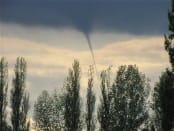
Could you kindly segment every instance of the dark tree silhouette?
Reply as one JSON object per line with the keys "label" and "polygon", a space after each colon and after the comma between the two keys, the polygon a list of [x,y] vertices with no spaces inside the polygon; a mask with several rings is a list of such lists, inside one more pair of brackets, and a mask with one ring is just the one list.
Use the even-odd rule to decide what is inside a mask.
{"label": "dark tree silhouette", "polygon": [[95,130],[95,126],[96,122],[95,124],[95,119],[93,115],[94,114],[95,106],[95,102],[96,100],[95,95],[92,88],[93,88],[93,84],[94,80],[93,75],[94,73],[93,68],[94,67],[90,66],[89,73],[88,86],[87,91],[87,95],[86,110],[86,121],[87,131],[93,131]]}
{"label": "dark tree silhouette", "polygon": [[164,72],[160,78],[159,82],[156,85],[154,89],[154,97],[153,95],[154,103],[154,108],[156,115],[155,119],[156,127],[159,130],[166,131],[170,131],[174,126],[174,118],[173,120],[174,112],[174,105],[173,107],[174,99],[174,73],[173,75],[174,69],[174,39],[173,41],[174,35],[174,0],[172,0],[171,10],[169,10],[168,15],[169,25],[169,29],[170,33],[167,37],[167,35],[164,35],[165,41],[164,43],[165,49],[168,53],[169,57],[169,60],[171,64],[172,70],[167,69],[166,72]]}
{"label": "dark tree silhouette", "polygon": [[154,125],[151,125],[151,130],[149,131],[155,131],[155,129]]}
{"label": "dark tree silhouette", "polygon": [[110,78],[110,68],[106,69],[108,70],[102,71],[100,78],[101,76],[101,93],[102,95],[100,100],[100,104],[98,110],[98,118],[100,125],[100,131],[112,131],[110,120],[111,118],[111,111],[110,113],[111,102],[112,96],[111,98],[111,93]]}
{"label": "dark tree silhouette", "polygon": [[27,120],[28,111],[30,107],[29,106],[29,93],[25,92],[22,99],[21,109],[20,118],[20,130],[25,131],[29,131],[30,127],[30,121]]}
{"label": "dark tree silhouette", "polygon": [[165,45],[165,49],[168,53],[170,62],[172,67],[173,72],[174,70],[174,40],[173,42],[174,34],[174,0],[172,0],[172,8],[173,9],[169,10],[168,14],[169,26],[169,30],[171,33],[167,36],[168,35],[164,35],[165,40],[164,45]]}
{"label": "dark tree silhouette", "polygon": [[76,131],[81,130],[81,119],[80,121],[81,112],[80,105],[81,107],[80,100],[79,92],[80,88],[80,66],[78,61],[76,60],[75,59],[72,68],[73,69],[69,69],[69,76],[67,78],[65,85],[66,90],[65,97],[65,112],[64,116],[65,122],[65,130],[68,131]]}
{"label": "dark tree silhouette", "polygon": [[174,94],[173,81],[174,79],[173,72],[167,69],[166,72],[162,73],[162,77],[161,75],[160,80],[156,85],[154,89],[154,93],[153,97],[154,103],[154,110],[156,114],[155,123],[156,123],[156,127],[158,130],[167,131],[171,131],[174,126],[174,104],[173,106],[174,100]]}
{"label": "dark tree silhouette", "polygon": [[11,120],[13,131],[24,131],[29,130],[29,123],[25,122],[28,120],[26,120],[29,107],[29,97],[25,90],[26,86],[25,84],[26,82],[26,62],[24,58],[22,58],[18,57],[16,62],[15,69],[15,78],[13,80],[13,87],[11,91],[11,105],[12,111],[11,116]]}
{"label": "dark tree silhouette", "polygon": [[6,131],[7,126],[6,117],[6,111],[7,101],[7,97],[8,81],[8,64],[3,56],[0,61],[0,131]]}

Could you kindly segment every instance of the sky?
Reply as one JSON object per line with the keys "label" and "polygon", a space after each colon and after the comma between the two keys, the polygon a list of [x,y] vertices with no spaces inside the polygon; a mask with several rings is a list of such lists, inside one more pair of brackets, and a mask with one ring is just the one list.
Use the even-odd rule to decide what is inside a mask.
{"label": "sky", "polygon": [[[164,40],[163,35],[168,33],[168,24],[167,13],[170,8],[170,0],[89,0],[0,0],[0,57],[5,56],[9,64],[9,83],[11,83],[11,81],[14,76],[14,67],[17,56],[21,56],[25,58],[27,62],[27,89],[30,94],[31,111],[34,102],[43,90],[53,91],[55,88],[61,92],[64,82],[68,74],[68,70],[72,65],[74,59],[78,59],[81,66],[81,93],[83,98],[86,94],[88,71],[89,65],[94,64],[88,44],[88,38],[90,39],[94,54],[96,65],[98,72],[96,76],[95,93],[99,95],[99,73],[110,65],[112,65],[112,70],[114,78],[117,70],[120,65],[136,64],[139,68],[140,72],[145,73],[148,78],[150,78],[152,85],[157,82],[161,73],[165,68],[170,67],[169,63],[168,56],[164,49]],[[11,88],[11,84],[9,84],[9,88]],[[32,110],[29,114],[32,115]]]}

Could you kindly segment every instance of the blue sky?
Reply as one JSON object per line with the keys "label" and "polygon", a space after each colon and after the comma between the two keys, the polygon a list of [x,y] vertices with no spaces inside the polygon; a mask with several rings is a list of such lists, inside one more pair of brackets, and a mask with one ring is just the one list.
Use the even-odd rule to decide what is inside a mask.
{"label": "blue sky", "polygon": [[[23,56],[27,60],[28,68],[27,87],[30,93],[31,105],[32,106],[38,95],[45,89],[49,90],[60,89],[68,73],[68,68],[71,66],[74,59],[79,59],[81,65],[82,71],[81,86],[82,84],[81,92],[84,97],[87,84],[88,68],[93,62],[87,42],[86,36],[89,35],[93,47],[97,68],[99,72],[111,65],[113,66],[113,73],[115,73],[118,67],[123,64],[136,64],[141,72],[145,73],[150,78],[153,83],[157,81],[160,74],[167,67],[169,67],[168,56],[164,50],[163,43],[164,43],[163,34],[168,32],[168,24],[167,13],[170,8],[170,0],[108,0],[38,0],[0,0],[0,56],[6,56],[9,63],[9,80],[10,82],[14,74],[13,70],[16,58],[19,56]],[[99,84],[97,78],[96,79],[95,89],[97,94],[99,91]],[[11,88],[11,84],[9,84],[9,88]]]}

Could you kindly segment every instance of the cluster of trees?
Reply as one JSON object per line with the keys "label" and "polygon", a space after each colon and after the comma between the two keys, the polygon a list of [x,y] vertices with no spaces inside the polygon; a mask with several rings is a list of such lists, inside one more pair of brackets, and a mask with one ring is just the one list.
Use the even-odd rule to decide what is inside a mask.
{"label": "cluster of trees", "polygon": [[[155,112],[155,116],[152,121],[149,118],[148,112],[150,107],[147,101],[149,97],[150,85],[148,79],[138,69],[135,65],[120,66],[113,82],[111,84],[110,72],[111,68],[110,67],[106,70],[102,71],[100,77],[101,81],[100,82],[101,96],[99,105],[97,109],[97,114],[95,113],[96,101],[96,97],[93,90],[94,82],[94,76],[93,67],[90,65],[89,72],[88,85],[86,99],[86,109],[83,113],[82,106],[82,101],[80,95],[80,66],[79,61],[75,60],[71,69],[69,69],[69,73],[64,85],[64,89],[62,94],[59,94],[56,90],[51,96],[47,91],[43,91],[41,95],[37,99],[34,106],[34,111],[35,129],[49,131],[59,131],[63,130],[70,131],[78,131],[84,129],[91,131],[97,130],[97,128],[102,131],[135,131],[144,126],[148,128],[141,130],[154,130],[171,131],[174,126],[174,110],[173,106],[174,98],[174,80],[173,71],[168,69],[164,72],[160,78],[160,80],[156,85],[154,89],[154,93],[152,97],[154,102],[152,108]],[[29,131],[30,125],[29,121],[27,119],[27,115],[29,107],[29,95],[26,91],[25,80],[26,82],[26,61],[22,58],[18,57],[16,62],[15,69],[15,76],[12,81],[13,85],[10,94],[11,120],[11,125],[6,121],[7,107],[8,74],[8,64],[4,58],[1,58],[0,65],[0,126],[0,130],[5,131],[11,130],[16,131]],[[148,120],[153,122],[148,126]]]}
{"label": "cluster of trees", "polygon": [[83,119],[84,118],[87,124],[87,131],[94,131],[95,129],[95,120],[93,116],[95,108],[95,99],[96,101],[95,95],[92,88],[93,88],[93,68],[91,67],[90,66],[88,84],[87,95],[86,110],[86,114],[83,114],[81,109],[82,105],[82,101],[80,97],[80,67],[79,63],[76,59],[73,64],[73,65],[72,69],[69,69],[69,74],[65,82],[63,92],[62,94],[57,93],[55,90],[51,97],[47,91],[43,91],[41,95],[38,97],[36,102],[34,106],[34,117],[36,122],[35,126],[37,130],[56,131],[66,130],[67,131],[75,131],[82,130],[84,122]]}
{"label": "cluster of trees", "polygon": [[[166,69],[162,74],[158,82],[156,83],[154,88],[150,87],[149,81],[144,74],[139,71],[137,66],[133,65],[124,65],[119,67],[113,82],[111,82],[111,67],[101,72],[100,79],[100,88],[101,92],[100,101],[96,109],[96,97],[93,89],[94,87],[94,74],[93,67],[90,65],[85,107],[85,112],[82,107],[82,100],[80,96],[80,92],[81,84],[80,86],[81,71],[79,62],[75,60],[64,83],[63,90],[61,94],[56,91],[50,95],[47,91],[43,91],[41,95],[37,99],[34,105],[34,111],[35,129],[43,131],[80,131],[84,129],[88,131],[100,130],[101,131],[135,131],[139,130],[146,131],[170,131],[174,130],[174,56],[174,47],[173,43],[174,33],[174,0],[172,0],[172,9],[168,13],[170,35],[164,35],[165,41],[165,48],[168,53],[171,65],[171,69]],[[14,72],[14,77],[12,81],[12,87],[10,93],[10,102],[9,106],[12,111],[7,111],[8,103],[7,97],[8,87],[8,63],[3,56],[0,61],[0,131],[30,131],[30,122],[27,115],[29,108],[29,95],[26,89],[26,62],[24,58],[18,57],[16,61]],[[10,118],[11,122],[7,122],[7,114],[10,113]],[[150,114],[155,114],[154,117],[150,117]],[[150,93],[151,89],[153,89],[153,93]]]}
{"label": "cluster of trees", "polygon": [[99,127],[101,131],[131,131],[138,130],[142,124],[143,124],[148,120],[148,116],[147,99],[149,95],[149,83],[145,76],[139,72],[138,68],[134,65],[124,66],[119,67],[116,77],[113,83],[111,85],[110,71],[110,67],[106,70],[101,72],[101,84],[100,88],[101,90],[101,94],[100,103],[97,109],[97,118],[95,111],[95,105],[96,97],[93,90],[94,79],[93,76],[93,69],[94,68],[90,67],[89,72],[88,85],[86,99],[86,110],[87,111],[83,112],[82,107],[82,102],[79,94],[80,88],[80,67],[79,63],[76,59],[73,64],[72,69],[69,70],[69,74],[65,82],[64,87],[64,93],[60,94],[54,93],[50,96],[47,91],[43,91],[36,101],[34,108],[34,117],[36,122],[35,126],[37,130],[56,131],[60,130],[73,131],[78,131],[84,129],[88,131],[94,131],[97,126],[97,119],[99,123],[98,127]]}
{"label": "cluster of trees", "polygon": [[[86,109],[83,113],[82,106],[82,102],[79,94],[80,88],[80,69],[79,62],[75,60],[71,70],[69,70],[69,74],[65,82],[64,87],[64,93],[60,95],[54,94],[50,97],[48,92],[44,91],[38,98],[35,104],[35,113],[34,113],[36,124],[36,128],[40,130],[54,131],[54,130],[77,131],[84,129],[88,131],[100,130],[101,131],[135,131],[139,130],[146,131],[170,131],[174,130],[174,62],[174,47],[173,43],[174,33],[174,0],[172,0],[172,9],[168,12],[169,26],[170,34],[164,36],[165,40],[165,48],[169,55],[169,59],[171,64],[171,69],[166,69],[161,75],[159,82],[156,83],[154,88],[150,87],[149,81],[138,69],[135,65],[121,66],[119,68],[113,83],[111,83],[110,72],[110,67],[106,70],[102,71],[100,77],[100,84],[101,94],[99,106],[95,109],[96,105],[95,104],[96,98],[92,88],[93,88],[93,82],[94,84],[93,73],[91,66],[90,69],[86,99]],[[50,106],[52,111],[52,113],[48,111],[45,107]],[[150,117],[149,113],[150,114],[154,114],[154,117]],[[53,113],[56,109],[57,113]],[[48,114],[50,116],[45,118]],[[55,115],[57,119],[54,120]],[[59,108],[56,107],[57,103]],[[58,125],[54,124],[55,121]],[[56,103],[56,100],[60,102]],[[48,105],[48,101],[51,103]],[[46,122],[48,124],[42,124]],[[48,123],[45,121],[49,120]],[[150,100],[150,104],[148,103]]]}
{"label": "cluster of trees", "polygon": [[[29,107],[29,95],[26,90],[26,84],[25,86],[26,76],[26,61],[22,58],[18,57],[16,61],[15,69],[14,70],[15,75],[12,81],[12,88],[10,94],[10,104],[11,112],[6,109],[8,105],[7,95],[8,89],[8,64],[5,58],[3,56],[0,61],[0,131],[12,131],[10,130],[17,131],[29,131],[29,127],[30,125],[28,120],[27,119],[27,115]],[[8,121],[7,123],[7,114],[8,114],[10,113],[11,124],[10,125]]]}

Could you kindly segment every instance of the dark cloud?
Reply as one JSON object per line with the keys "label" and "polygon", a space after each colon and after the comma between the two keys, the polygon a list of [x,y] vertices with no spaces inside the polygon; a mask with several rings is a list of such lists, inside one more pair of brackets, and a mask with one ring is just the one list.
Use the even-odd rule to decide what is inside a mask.
{"label": "dark cloud", "polygon": [[85,34],[88,34],[94,29],[102,31],[111,31],[124,32],[138,35],[145,34],[149,35],[152,34],[162,34],[166,32],[168,23],[167,22],[167,11],[170,7],[170,1],[154,0],[134,0],[130,1],[124,0],[123,1],[119,0],[105,1],[107,0],[93,0],[95,1],[87,0],[83,0],[79,1],[75,0],[18,0],[0,0],[0,22],[9,23],[15,23],[27,26],[41,26],[55,28],[67,28],[71,27],[77,29]]}

